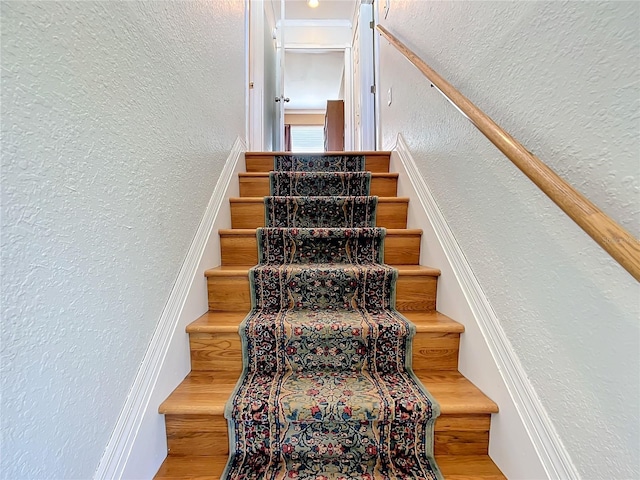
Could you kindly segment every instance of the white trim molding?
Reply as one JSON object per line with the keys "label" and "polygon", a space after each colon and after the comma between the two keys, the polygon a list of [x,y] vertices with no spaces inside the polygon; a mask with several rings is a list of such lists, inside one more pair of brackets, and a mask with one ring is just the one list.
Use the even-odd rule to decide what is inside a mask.
{"label": "white trim molding", "polygon": [[315,115],[323,115],[326,113],[326,109],[285,109],[285,115],[290,114],[296,115],[300,114],[300,115],[304,114]]}
{"label": "white trim molding", "polygon": [[352,25],[350,20],[342,19],[286,19],[276,21],[276,27],[284,26],[285,27],[303,27],[307,28],[312,27],[340,27],[351,28]]}
{"label": "white trim molding", "polygon": [[300,51],[297,53],[314,53],[334,51],[340,51],[346,48],[350,48],[352,46],[347,42],[341,44],[337,43],[337,44],[308,43],[286,43],[285,48],[287,50],[295,50]]}
{"label": "white trim molding", "polygon": [[[465,325],[460,355],[460,371],[477,385],[499,405],[500,411],[492,420],[490,455],[508,478],[539,479],[544,475],[550,479],[580,479],[579,474],[524,370],[500,323],[498,318],[416,164],[403,137],[399,133],[395,147],[390,148],[398,156],[393,170],[400,170],[399,195],[412,197],[413,208],[423,210],[413,214],[414,220],[424,214],[419,224],[410,228],[424,228],[423,247],[429,242],[430,257],[427,261],[436,261],[443,272],[438,289],[438,310],[453,317]],[[474,351],[471,355],[465,349]]]}
{"label": "white trim molding", "polygon": [[227,159],[171,292],[116,424],[94,476],[95,480],[131,478],[152,478],[165,457],[167,450],[163,416],[158,413],[158,406],[179,383],[190,370],[188,339],[183,327],[207,311],[206,284],[203,274],[204,270],[219,264],[219,241],[215,234],[219,228],[230,227],[230,220],[226,200],[237,193],[232,191],[237,182],[232,182],[238,169],[245,166],[240,160],[247,148],[241,139],[237,138]]}

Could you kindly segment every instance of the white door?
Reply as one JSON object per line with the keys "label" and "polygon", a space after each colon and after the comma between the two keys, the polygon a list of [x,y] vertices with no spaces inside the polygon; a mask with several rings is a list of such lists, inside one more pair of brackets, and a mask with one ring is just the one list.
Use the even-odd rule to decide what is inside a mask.
{"label": "white door", "polygon": [[374,31],[372,27],[375,21],[374,14],[375,10],[372,4],[363,2],[360,7],[358,23],[358,35],[357,40],[359,53],[358,72],[360,77],[358,82],[360,90],[358,100],[360,107],[359,129],[361,142],[359,147],[363,150],[376,150],[376,93],[375,56],[376,56]]}
{"label": "white door", "polygon": [[284,79],[285,67],[285,9],[285,0],[280,0],[280,17],[277,24],[277,45],[276,88],[277,96],[273,99],[276,103],[275,114],[276,118],[274,124],[277,130],[276,141],[274,147],[275,151],[285,151],[284,128],[285,105],[289,100],[285,95],[285,83]]}
{"label": "white door", "polygon": [[362,76],[360,65],[360,35],[359,14],[356,18],[356,23],[354,27],[353,46],[352,50],[353,58],[353,97],[355,101],[353,102],[354,116],[354,140],[353,138],[354,150],[358,151],[363,150],[361,114],[362,114],[362,104],[361,100],[362,84],[361,80]]}

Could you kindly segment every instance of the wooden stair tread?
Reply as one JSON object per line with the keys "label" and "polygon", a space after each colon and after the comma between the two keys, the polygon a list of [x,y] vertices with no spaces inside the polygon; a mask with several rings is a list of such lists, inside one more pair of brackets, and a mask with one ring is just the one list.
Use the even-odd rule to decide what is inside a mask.
{"label": "wooden stair tread", "polygon": [[[194,414],[223,415],[225,404],[231,394],[238,379],[238,374],[227,372],[192,371],[159,407],[159,414],[176,414],[189,415]],[[417,371],[416,374],[441,406],[441,414],[456,415],[497,413],[498,409],[496,404],[485,395],[467,379],[458,372],[437,372]]]}
{"label": "wooden stair tread", "polygon": [[[220,236],[249,236],[256,237],[256,228],[236,228],[234,229],[219,229],[218,231]],[[423,231],[422,229],[386,229],[386,236],[418,235],[422,235]]]}
{"label": "wooden stair tread", "polygon": [[[251,297],[248,272],[253,265],[232,265],[220,266],[206,271],[209,307],[210,311],[231,311],[248,312],[251,307]],[[398,275],[396,287],[396,308],[400,311],[430,311],[435,309],[437,290],[437,283],[440,273],[438,269],[416,265],[394,265],[398,270]]]}
{"label": "wooden stair tread", "polygon": [[[219,234],[222,265],[250,265],[258,262],[258,252],[256,232],[256,228],[237,228],[235,229],[220,229]],[[387,264],[419,264],[420,258],[420,246],[422,234],[422,229],[402,229],[387,229],[384,245],[384,257]]]}
{"label": "wooden stair tread", "polygon": [[[270,181],[270,172],[264,171],[261,172],[256,171],[252,172],[238,173],[239,193],[239,197],[257,197],[266,196],[271,194]],[[371,173],[370,186],[370,195],[386,197],[396,197],[397,191],[399,173],[380,172]]]}
{"label": "wooden stair tread", "polygon": [[289,151],[275,151],[271,152],[257,151],[249,151],[245,152],[245,157],[260,156],[290,156],[294,155],[335,156],[358,156],[362,155],[367,156],[390,156],[392,151],[378,150],[373,151],[367,150],[359,150],[357,151],[324,151],[319,153],[317,152],[299,152],[293,153]]}
{"label": "wooden stair tread", "polygon": [[[239,177],[256,178],[268,178],[270,172],[238,172]],[[371,172],[372,178],[398,178],[400,173],[394,172]]]}
{"label": "wooden stair tread", "polygon": [[[333,155],[346,156],[361,155],[365,156],[365,170],[372,172],[389,172],[390,156],[391,152],[387,151],[361,151],[359,152],[323,152],[323,155]],[[294,155],[291,152],[245,152],[245,170],[248,172],[267,172],[273,170],[274,165],[273,158],[275,155],[284,156]],[[295,155],[306,155],[303,153],[297,153]]]}
{"label": "wooden stair tread", "polygon": [[459,414],[498,413],[498,406],[469,380],[458,372],[449,372],[415,371],[416,375],[434,397],[440,404],[442,414]]}
{"label": "wooden stair tread", "polygon": [[[255,265],[239,266],[233,265],[231,266],[220,266],[209,269],[206,270],[204,274],[206,277],[225,276],[230,276],[243,277],[248,275],[248,270]],[[406,276],[440,276],[440,270],[432,267],[417,265],[390,265],[398,270],[399,275]]]}
{"label": "wooden stair tread", "polygon": [[[238,332],[239,325],[246,316],[250,306],[246,305],[246,309],[239,309],[234,312],[226,312],[210,311],[191,323],[187,328],[191,350],[191,371],[214,371],[235,372],[239,375],[242,370],[242,347],[241,338]],[[456,371],[458,367],[458,358],[460,334],[464,329],[462,325],[437,312],[416,310],[415,312],[406,312],[406,316],[416,325],[416,334],[413,340],[412,357],[414,369],[436,371]]]}
{"label": "wooden stair tread", "polygon": [[[253,203],[264,204],[264,197],[230,197],[229,200],[232,203]],[[409,203],[409,197],[378,197],[378,203]]]}
{"label": "wooden stair tread", "polygon": [[[229,203],[231,212],[231,224],[232,228],[251,228],[264,226],[265,222],[265,211],[264,196],[257,196],[253,197],[234,197],[229,199]],[[379,196],[376,218],[376,226],[399,229],[406,228],[409,202],[409,197],[389,197]]]}
{"label": "wooden stair tread", "polygon": [[154,478],[156,480],[183,480],[187,479],[198,480],[219,480],[227,461],[228,456],[180,456],[168,455]]}
{"label": "wooden stair tread", "polygon": [[[196,479],[201,480],[219,480],[228,458],[226,455],[208,456],[179,456],[169,455],[165,460],[154,478],[160,480]],[[505,480],[504,476],[488,455],[436,455],[436,461],[447,480]]]}
{"label": "wooden stair tread", "polygon": [[436,461],[446,479],[447,480],[506,480],[506,478],[488,455],[436,455]]}
{"label": "wooden stair tread", "polygon": [[[247,312],[208,312],[187,326],[186,331],[189,333],[230,333],[237,332],[238,327],[241,322],[246,316]],[[416,332],[461,333],[464,331],[464,326],[443,314],[436,311],[429,311],[425,312],[401,312],[408,319],[416,325]]]}

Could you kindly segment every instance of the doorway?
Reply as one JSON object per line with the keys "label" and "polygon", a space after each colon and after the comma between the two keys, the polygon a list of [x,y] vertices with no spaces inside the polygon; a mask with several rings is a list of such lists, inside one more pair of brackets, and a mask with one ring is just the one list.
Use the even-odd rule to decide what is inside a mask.
{"label": "doorway", "polygon": [[[374,124],[373,111],[363,104],[362,98],[372,94],[372,78],[364,78],[361,73],[364,55],[370,54],[358,42],[362,42],[365,35],[356,35],[363,12],[372,12],[372,4],[359,0],[321,0],[317,9],[306,8],[306,2],[299,0],[251,0],[249,27],[249,88],[247,111],[249,121],[248,144],[250,150],[262,150],[281,151],[286,149],[284,126],[298,127],[305,126],[317,131],[323,125],[328,100],[342,100],[344,112],[344,149],[349,150],[364,147],[362,129]],[[360,67],[354,74],[355,50],[359,52],[358,63]],[[373,67],[373,57],[368,61]],[[302,129],[294,128],[300,135]]]}
{"label": "doorway", "polygon": [[348,65],[344,48],[340,49],[318,48],[285,48],[284,96],[290,101],[285,104],[284,118],[285,140],[283,151],[324,151],[325,122],[328,102],[341,102],[348,105],[352,103]]}

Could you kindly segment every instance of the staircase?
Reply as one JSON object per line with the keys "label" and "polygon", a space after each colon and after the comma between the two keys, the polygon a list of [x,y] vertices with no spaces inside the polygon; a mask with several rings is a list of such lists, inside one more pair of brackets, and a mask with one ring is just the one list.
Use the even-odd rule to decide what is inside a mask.
{"label": "staircase", "polygon": [[[169,455],[156,475],[155,479],[218,479],[223,471],[229,451],[227,421],[223,416],[225,405],[242,370],[242,354],[238,326],[250,310],[251,299],[247,270],[258,262],[256,228],[264,225],[264,205],[262,197],[269,194],[269,171],[273,169],[273,153],[246,153],[246,172],[239,175],[240,198],[230,199],[232,229],[219,231],[221,247],[221,266],[206,271],[210,311],[187,327],[190,338],[192,371],[158,409],[165,417]],[[458,348],[463,326],[436,311],[437,269],[419,265],[421,230],[406,228],[408,198],[396,197],[398,174],[389,173],[389,152],[366,152],[366,170],[372,172],[371,195],[379,195],[377,225],[388,229],[384,245],[384,262],[398,268],[396,307],[403,315],[416,325],[417,332],[413,342],[413,370],[440,405],[441,413],[435,424],[435,453],[437,462],[444,476],[451,480],[476,479],[496,480],[505,478],[487,455],[491,414],[498,411],[497,405],[457,371]]]}

